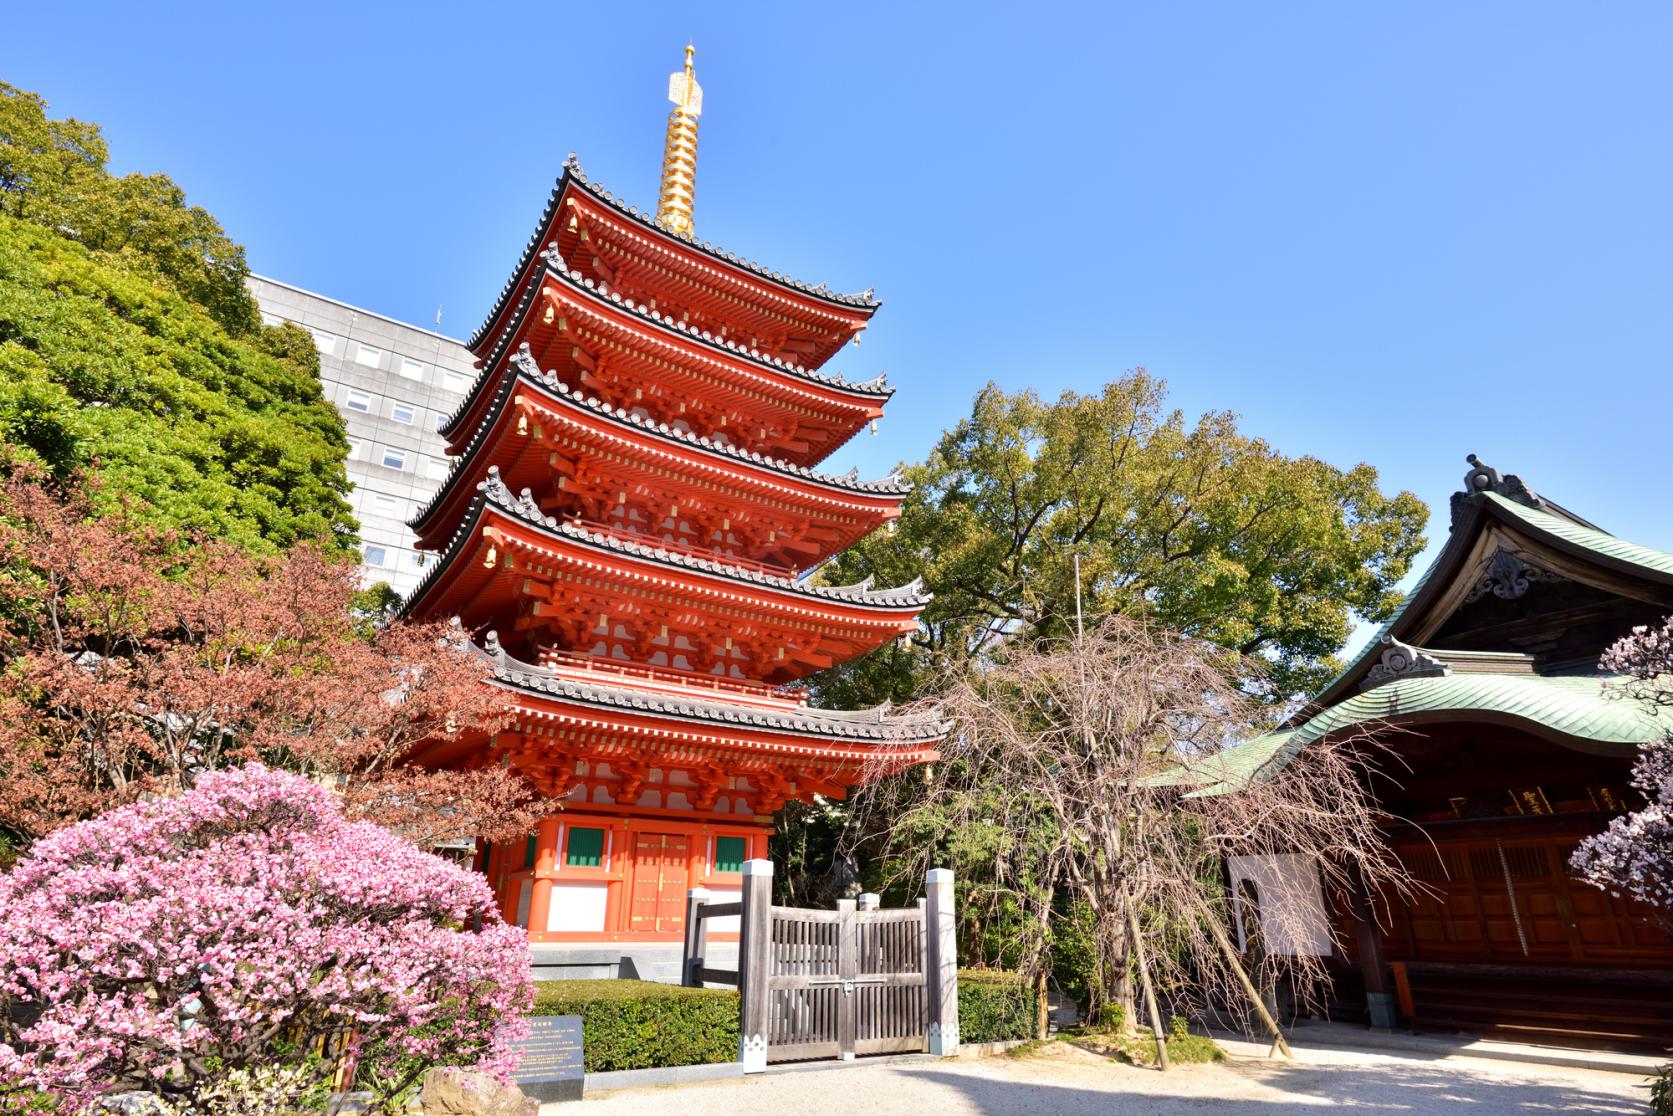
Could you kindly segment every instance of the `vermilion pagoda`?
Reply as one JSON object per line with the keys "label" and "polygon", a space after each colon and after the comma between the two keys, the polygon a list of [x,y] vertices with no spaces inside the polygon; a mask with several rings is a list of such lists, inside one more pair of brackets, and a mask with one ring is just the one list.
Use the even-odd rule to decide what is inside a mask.
{"label": "vermilion pagoda", "polygon": [[842,796],[880,752],[903,764],[930,758],[943,730],[937,722],[810,708],[796,682],[913,631],[928,597],[917,584],[891,589],[819,586],[801,575],[898,515],[906,488],[897,476],[871,482],[818,472],[815,466],[881,415],[891,391],[880,379],[858,384],[818,370],[867,324],[878,302],[799,283],[691,238],[691,202],[700,96],[688,55],[684,72],[675,74],[661,204],[654,220],[589,182],[571,157],[516,271],[470,344],[484,373],[442,431],[458,461],[446,484],[412,522],[421,546],[440,557],[405,605],[413,618],[456,616],[482,639],[517,723],[488,743],[434,747],[418,758],[433,765],[509,763],[561,806],[525,844],[482,847],[477,862],[499,892],[503,911],[539,941],[673,941],[682,934],[685,890],[737,891],[742,861],[766,855],[773,813],[789,800]]}

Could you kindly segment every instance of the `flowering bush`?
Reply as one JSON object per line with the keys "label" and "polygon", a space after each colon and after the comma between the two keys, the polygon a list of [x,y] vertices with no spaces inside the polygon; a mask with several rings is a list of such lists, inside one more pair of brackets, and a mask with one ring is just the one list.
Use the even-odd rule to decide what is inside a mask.
{"label": "flowering bush", "polygon": [[[1582,842],[1571,861],[1585,880],[1616,895],[1634,898],[1653,907],[1668,921],[1673,923],[1673,732],[1672,728],[1660,739],[1642,745],[1633,772],[1633,784],[1647,798],[1645,808],[1612,821],[1605,831]],[[1621,692],[1655,707],[1665,719],[1673,710],[1673,619],[1669,617],[1660,628],[1639,627],[1608,650],[1602,664],[1629,677]]]}
{"label": "flowering bush", "polygon": [[110,1092],[148,1088],[182,1111],[203,1112],[225,1074],[277,1064],[313,1063],[321,1080],[345,1064],[391,1108],[407,1097],[429,1065],[472,1065],[504,1080],[509,1074],[532,994],[523,933],[502,923],[485,880],[420,850],[373,824],[346,820],[331,792],[301,777],[253,765],[203,776],[181,797],[140,802],[58,831],[37,843],[0,882],[0,1107],[8,1087],[19,1101],[37,1090],[58,1097],[61,1111],[79,1112]]}

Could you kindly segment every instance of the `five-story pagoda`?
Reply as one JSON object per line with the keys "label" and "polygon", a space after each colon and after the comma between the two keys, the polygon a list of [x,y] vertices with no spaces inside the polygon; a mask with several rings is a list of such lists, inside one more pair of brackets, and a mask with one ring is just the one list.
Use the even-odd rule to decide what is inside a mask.
{"label": "five-story pagoda", "polygon": [[480,640],[516,721],[490,741],[433,747],[416,758],[431,765],[510,764],[559,807],[526,843],[482,846],[476,861],[498,891],[505,916],[528,928],[532,941],[677,941],[688,887],[736,892],[742,861],[766,855],[773,813],[790,799],[843,795],[884,747],[893,762],[929,759],[943,731],[938,722],[891,717],[882,709],[841,713],[809,707],[798,681],[913,631],[928,597],[916,583],[898,588],[816,586],[804,573],[897,516],[906,488],[896,476],[872,482],[818,472],[818,464],[881,414],[891,391],[880,378],[859,384],[819,370],[876,312],[876,300],[799,283],[692,238],[692,205],[700,95],[688,48],[684,71],[675,74],[659,210],[653,219],[589,182],[571,156],[514,274],[470,344],[483,371],[465,403],[441,429],[457,462],[443,488],[412,522],[421,546],[440,556],[404,607],[413,618],[457,616]]}

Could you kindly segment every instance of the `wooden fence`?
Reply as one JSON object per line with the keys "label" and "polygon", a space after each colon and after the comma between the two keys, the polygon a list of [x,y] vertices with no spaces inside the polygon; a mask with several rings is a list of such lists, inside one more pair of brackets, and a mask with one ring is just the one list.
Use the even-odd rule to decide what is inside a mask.
{"label": "wooden fence", "polygon": [[[744,863],[741,901],[714,904],[706,890],[689,892],[682,982],[688,985],[721,984],[736,986],[740,993],[740,1060],[746,1073],[763,1071],[769,1062],[921,1050],[946,1057],[958,1053],[957,969],[952,872],[935,868],[926,875],[926,896],[912,909],[881,910],[875,894],[838,902],[836,911],[771,906],[772,862],[763,859]],[[740,918],[739,968],[734,970],[713,969],[706,964],[710,920],[733,917]]]}

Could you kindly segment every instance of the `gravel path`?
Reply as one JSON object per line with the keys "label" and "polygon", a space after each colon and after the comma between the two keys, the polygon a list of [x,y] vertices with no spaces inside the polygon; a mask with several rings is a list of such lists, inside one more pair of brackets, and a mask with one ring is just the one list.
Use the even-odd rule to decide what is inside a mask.
{"label": "gravel path", "polygon": [[1302,1107],[1354,1106],[1402,1114],[1465,1113],[1471,1116],[1542,1113],[1642,1114],[1648,1101],[1640,1078],[1625,1074],[1458,1058],[1438,1059],[1336,1050],[1301,1051],[1293,1063],[1241,1056],[1217,1065],[1176,1067],[1166,1074],[1116,1063],[1059,1042],[1026,1057],[933,1062],[925,1060],[807,1070],[678,1087],[623,1090],[588,1098],[585,1116],[696,1116],[870,1114],[1005,1116],[1035,1114],[1046,1116],[1213,1113],[1229,1116],[1277,1116]]}

